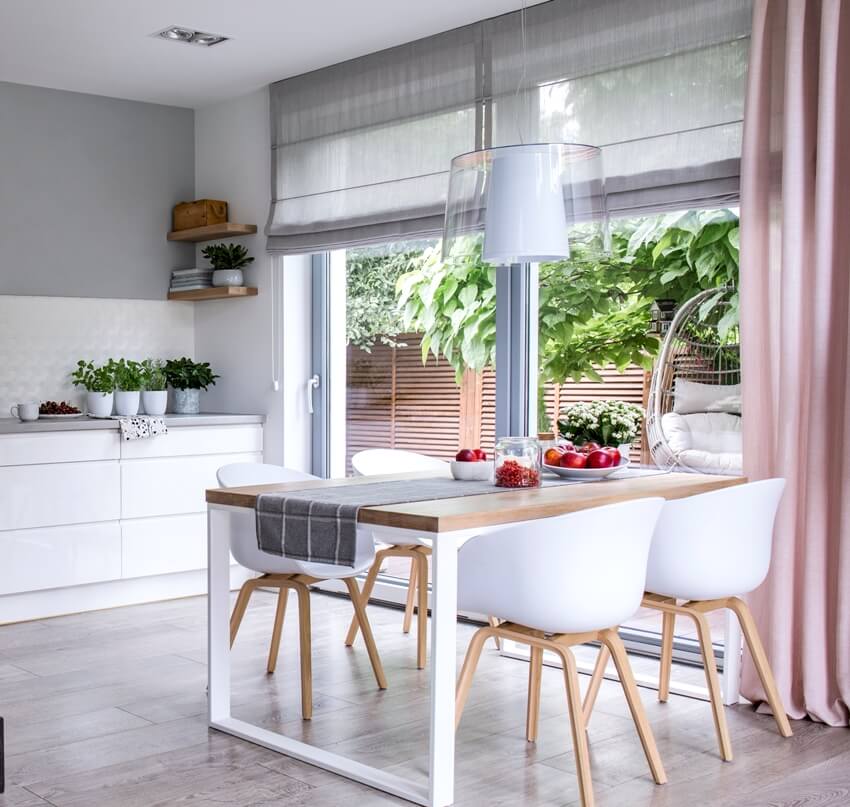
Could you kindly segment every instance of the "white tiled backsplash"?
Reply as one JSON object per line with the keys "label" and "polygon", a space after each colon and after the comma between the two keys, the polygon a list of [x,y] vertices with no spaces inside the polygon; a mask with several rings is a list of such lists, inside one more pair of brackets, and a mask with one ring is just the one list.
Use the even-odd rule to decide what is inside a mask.
{"label": "white tiled backsplash", "polygon": [[194,357],[194,309],[192,303],[148,300],[7,296],[0,295],[0,417],[7,417],[12,404],[27,400],[69,400],[80,403],[85,394],[71,385],[69,375],[79,359],[102,361],[110,357],[135,359],[152,358]]}

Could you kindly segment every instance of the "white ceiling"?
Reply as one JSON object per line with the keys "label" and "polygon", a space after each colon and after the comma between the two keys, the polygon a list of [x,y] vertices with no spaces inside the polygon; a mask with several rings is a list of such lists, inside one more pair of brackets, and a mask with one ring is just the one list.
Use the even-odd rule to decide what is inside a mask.
{"label": "white ceiling", "polygon": [[[0,80],[179,106],[198,107],[254,90],[275,80],[294,75],[519,8],[521,0],[283,0],[37,0],[0,0]],[[231,36],[232,41],[208,48],[150,38],[149,34],[173,25]]]}

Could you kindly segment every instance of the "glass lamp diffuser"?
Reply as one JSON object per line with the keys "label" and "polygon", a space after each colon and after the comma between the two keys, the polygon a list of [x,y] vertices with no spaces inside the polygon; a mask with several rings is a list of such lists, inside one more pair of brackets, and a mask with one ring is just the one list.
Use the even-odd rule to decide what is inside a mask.
{"label": "glass lamp diffuser", "polygon": [[458,246],[457,242],[483,233],[483,259],[494,265],[562,260],[570,257],[570,231],[577,224],[585,225],[591,230],[598,229],[601,245],[605,226],[605,203],[601,151],[596,147],[578,144],[530,144],[500,147],[463,154],[452,159],[443,241],[443,258],[447,259]]}

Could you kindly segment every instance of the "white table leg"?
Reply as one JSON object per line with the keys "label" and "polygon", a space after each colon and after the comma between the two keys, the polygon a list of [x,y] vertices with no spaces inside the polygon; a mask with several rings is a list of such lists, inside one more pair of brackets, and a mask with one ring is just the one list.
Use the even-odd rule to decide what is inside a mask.
{"label": "white table leg", "polygon": [[731,610],[725,608],[724,613],[725,622],[724,627],[724,666],[721,684],[724,705],[734,705],[739,703],[741,666],[742,635],[737,618]]}
{"label": "white table leg", "polygon": [[230,524],[229,513],[210,506],[208,513],[208,683],[209,722],[214,723],[230,718],[231,712],[230,700],[231,680],[229,634],[230,598],[230,547],[229,534]]}
{"label": "white table leg", "polygon": [[432,558],[432,643],[430,664],[431,678],[430,774],[429,793],[430,807],[446,807],[454,802],[455,723],[455,707],[457,615],[457,545],[452,535],[435,536]]}

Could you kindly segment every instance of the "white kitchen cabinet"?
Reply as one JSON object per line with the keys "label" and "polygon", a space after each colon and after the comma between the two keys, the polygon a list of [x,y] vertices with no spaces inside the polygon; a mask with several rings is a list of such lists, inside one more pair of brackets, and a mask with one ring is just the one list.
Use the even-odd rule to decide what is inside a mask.
{"label": "white kitchen cabinet", "polygon": [[262,427],[258,425],[246,424],[245,425],[173,428],[166,434],[155,438],[132,441],[122,441],[121,446],[121,458],[126,460],[197,455],[214,455],[238,453],[262,453],[263,447]]}
{"label": "white kitchen cabinet", "polygon": [[0,466],[12,466],[104,460],[117,460],[119,456],[119,443],[113,430],[71,431],[0,435]]}
{"label": "white kitchen cabinet", "polygon": [[0,595],[87,584],[116,579],[121,576],[121,529],[117,521],[103,523],[4,531],[0,533]]}
{"label": "white kitchen cabinet", "polygon": [[206,568],[207,544],[206,513],[125,520],[121,522],[121,577],[129,578],[172,573]]}
{"label": "white kitchen cabinet", "polygon": [[120,517],[120,471],[118,461],[99,461],[95,462],[68,462],[0,467],[0,530],[8,530],[116,520]]}
{"label": "white kitchen cabinet", "polygon": [[128,519],[205,511],[205,489],[217,486],[216,470],[226,462],[260,462],[263,455],[256,453],[235,454],[194,457],[175,457],[121,462],[121,510],[122,518]]}

